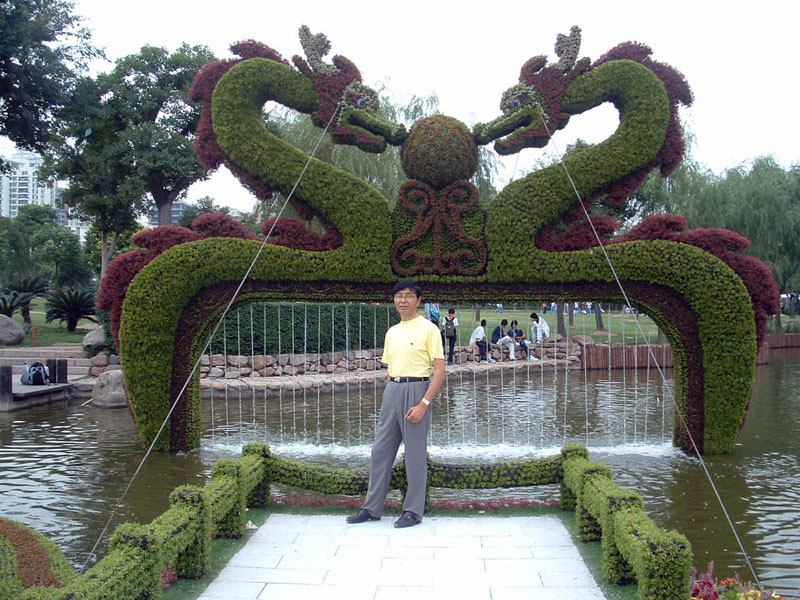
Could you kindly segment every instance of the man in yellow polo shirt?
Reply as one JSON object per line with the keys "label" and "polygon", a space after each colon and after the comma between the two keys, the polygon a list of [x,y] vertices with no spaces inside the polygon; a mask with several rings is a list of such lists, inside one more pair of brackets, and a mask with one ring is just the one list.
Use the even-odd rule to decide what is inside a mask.
{"label": "man in yellow polo shirt", "polygon": [[393,525],[399,528],[412,526],[421,522],[424,511],[427,476],[427,435],[430,418],[429,406],[438,393],[445,376],[445,364],[440,332],[434,324],[417,313],[422,297],[421,287],[414,281],[404,280],[394,286],[393,300],[401,321],[386,332],[382,362],[388,365],[387,386],[384,392],[377,433],[371,455],[371,471],[367,496],[361,510],[345,519],[350,524],[381,519],[390,483],[392,468],[401,440],[405,449],[405,462],[408,484],[402,515]]}

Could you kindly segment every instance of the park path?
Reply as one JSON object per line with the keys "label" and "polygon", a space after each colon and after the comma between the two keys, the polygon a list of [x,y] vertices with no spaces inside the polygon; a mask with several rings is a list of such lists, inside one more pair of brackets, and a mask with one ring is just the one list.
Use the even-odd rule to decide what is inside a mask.
{"label": "park path", "polygon": [[553,516],[499,517],[426,517],[421,524],[407,529],[394,529],[395,516],[387,515],[380,521],[348,526],[343,516],[272,514],[201,595],[198,600],[275,600],[279,599],[418,600],[457,598],[476,600],[564,599],[601,600],[605,597],[593,578],[562,521]]}

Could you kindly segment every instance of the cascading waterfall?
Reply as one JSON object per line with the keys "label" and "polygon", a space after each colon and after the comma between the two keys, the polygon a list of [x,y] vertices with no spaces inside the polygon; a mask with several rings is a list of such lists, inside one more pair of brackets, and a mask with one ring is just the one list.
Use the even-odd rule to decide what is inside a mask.
{"label": "cascading waterfall", "polygon": [[[267,304],[240,307],[222,327],[222,340],[209,348],[208,363],[226,371],[218,380],[237,385],[212,386],[206,391],[204,404],[205,444],[230,446],[258,440],[323,462],[341,455],[367,457],[377,425],[385,371],[352,369],[368,364],[362,357],[364,332],[368,322],[373,327],[372,346],[380,346],[377,326],[385,312],[387,327],[391,325],[392,306],[360,305],[339,315],[332,304],[329,316],[322,306],[281,302],[276,307],[277,323],[269,323]],[[465,359],[464,352],[458,352],[433,409],[429,441],[432,456],[451,460],[527,456],[574,442],[600,447],[669,443],[672,422],[657,394],[661,384],[651,381],[650,356],[640,372],[637,357],[623,368],[592,371],[576,361],[570,369],[571,344],[563,344],[568,360],[500,362],[487,367]],[[293,364],[292,355],[308,356],[314,348],[318,357],[330,355],[330,366],[322,362],[302,377],[323,380],[338,377],[340,384],[280,387],[273,394],[238,363],[243,347],[266,362],[268,334],[275,339],[278,365],[290,372],[301,367]],[[473,307],[454,306],[462,317],[460,339],[475,325],[466,319]],[[607,314],[609,341],[616,326],[625,337],[624,317],[618,325],[611,309]],[[256,343],[254,315],[262,315],[261,342]],[[555,340],[546,340],[547,351],[562,351]],[[330,347],[322,343],[326,326],[330,326]],[[309,335],[316,329],[317,342],[309,348]],[[232,344],[239,354],[234,360],[227,357]],[[311,329],[309,316],[316,315],[316,327]],[[243,315],[249,315],[250,325],[242,326]],[[226,359],[213,356],[212,347]],[[240,367],[240,377],[233,377],[235,368]],[[584,318],[582,335],[588,335]],[[275,384],[280,378],[263,378]],[[351,378],[358,373],[357,385]]]}

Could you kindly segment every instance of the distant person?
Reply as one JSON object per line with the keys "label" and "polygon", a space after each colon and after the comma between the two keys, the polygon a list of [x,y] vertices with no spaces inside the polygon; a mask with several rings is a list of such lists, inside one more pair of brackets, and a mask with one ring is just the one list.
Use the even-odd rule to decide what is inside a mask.
{"label": "distant person", "polygon": [[472,332],[469,344],[471,348],[476,346],[479,350],[481,363],[494,362],[494,359],[489,359],[487,349],[488,349],[486,329],[485,328],[487,323],[486,319],[482,319],[479,325]]}
{"label": "distant person", "polygon": [[493,330],[492,339],[492,343],[500,347],[501,353],[500,355],[502,359],[502,347],[507,346],[508,348],[510,360],[516,360],[513,340],[509,336],[505,334],[505,328],[508,324],[508,319],[502,319],[500,324]]}
{"label": "distant person", "polygon": [[531,341],[534,343],[541,343],[550,336],[550,327],[544,318],[539,316],[537,313],[533,312],[530,316],[532,322],[531,329]]}
{"label": "distant person", "polygon": [[459,324],[457,317],[455,315],[455,308],[450,308],[447,315],[444,320],[443,327],[445,337],[449,345],[448,350],[448,365],[453,363],[454,348],[457,337],[457,332]]}
{"label": "distant person", "polygon": [[504,310],[503,305],[502,303],[497,303],[496,306],[496,312],[499,313],[503,313]]}
{"label": "distant person", "polygon": [[523,330],[518,327],[518,320],[512,320],[510,326],[508,330],[507,335],[512,340],[513,344],[519,344],[522,351],[527,355],[528,351],[526,343],[526,337]]}
{"label": "distant person", "polygon": [[439,304],[435,302],[431,302],[429,303],[425,303],[426,318],[430,320],[435,316],[437,323],[441,317]]}

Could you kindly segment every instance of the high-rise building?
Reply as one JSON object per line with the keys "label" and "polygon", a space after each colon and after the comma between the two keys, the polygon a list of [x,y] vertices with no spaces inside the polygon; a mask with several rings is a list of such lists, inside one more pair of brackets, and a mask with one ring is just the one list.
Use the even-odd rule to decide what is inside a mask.
{"label": "high-rise building", "polygon": [[[185,211],[191,204],[180,201],[176,201],[172,203],[171,212],[171,224],[175,225],[183,215]],[[147,218],[147,226],[153,228],[158,226],[158,210],[155,206],[150,209]]]}
{"label": "high-rise building", "polygon": [[56,211],[57,224],[69,228],[78,234],[82,242],[89,224],[70,217],[68,208],[61,202],[61,190],[55,182],[44,182],[39,180],[38,171],[44,161],[38,154],[20,150],[4,161],[10,166],[8,172],[4,173],[0,179],[0,216],[14,218],[18,215],[20,207],[27,205],[39,205],[53,207]]}

